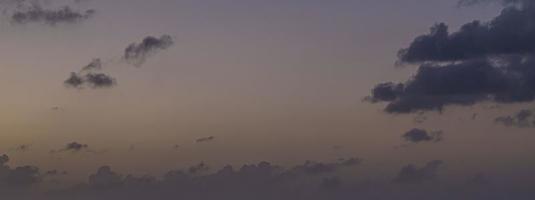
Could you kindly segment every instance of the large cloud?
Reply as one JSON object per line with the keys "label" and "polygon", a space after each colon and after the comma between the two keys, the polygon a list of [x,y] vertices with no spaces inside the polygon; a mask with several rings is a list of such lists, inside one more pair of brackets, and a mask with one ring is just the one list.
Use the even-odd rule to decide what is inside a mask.
{"label": "large cloud", "polygon": [[501,14],[488,23],[476,21],[466,24],[457,32],[449,33],[447,25],[443,24],[437,24],[432,28],[430,33],[416,38],[409,47],[400,51],[399,55],[400,63],[421,64],[415,76],[404,83],[385,83],[377,85],[372,91],[372,96],[368,99],[374,102],[388,102],[385,111],[392,113],[407,113],[419,111],[434,110],[440,111],[447,105],[473,105],[480,102],[487,101],[502,103],[530,102],[535,100],[535,25],[535,4],[521,1],[519,6],[508,5]]}

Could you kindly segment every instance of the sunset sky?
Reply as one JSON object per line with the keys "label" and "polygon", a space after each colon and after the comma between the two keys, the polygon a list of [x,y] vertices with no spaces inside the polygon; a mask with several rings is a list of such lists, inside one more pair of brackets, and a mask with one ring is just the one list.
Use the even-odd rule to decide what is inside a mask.
{"label": "sunset sky", "polygon": [[[217,199],[335,199],[395,199],[526,200],[535,198],[535,193],[529,189],[535,182],[535,134],[535,88],[535,4],[526,0],[307,0],[0,0],[0,92],[0,153],[10,157],[8,162],[0,156],[0,199],[103,199]],[[179,187],[165,181],[174,170],[190,170],[189,181],[201,180],[211,187],[220,188],[211,178],[216,177],[233,185],[219,173],[229,164],[239,173],[242,165],[250,164],[263,169],[261,162],[268,162],[282,172],[273,176],[304,173],[304,180],[291,180],[303,193],[319,195],[311,196],[273,192],[291,190],[287,188],[251,189],[269,193],[268,197],[251,197],[246,188],[220,192],[225,195],[206,196],[194,194],[196,185],[186,181],[187,194],[159,193],[147,188]],[[130,181],[129,177],[154,177],[154,186],[136,185],[139,196],[128,196]],[[326,192],[306,184],[315,184],[333,189]],[[39,171],[26,170],[18,166],[31,166]]]}

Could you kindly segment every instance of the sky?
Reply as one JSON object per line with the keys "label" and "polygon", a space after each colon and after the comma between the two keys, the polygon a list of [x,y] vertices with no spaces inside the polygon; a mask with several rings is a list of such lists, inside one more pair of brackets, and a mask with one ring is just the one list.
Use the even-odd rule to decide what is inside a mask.
{"label": "sky", "polygon": [[0,92],[0,156],[0,186],[0,199],[150,199],[304,199],[467,199],[533,199],[535,195],[529,188],[535,180],[533,146],[535,122],[535,69],[535,5],[528,0],[310,0],[304,1],[212,0],[0,0]]}

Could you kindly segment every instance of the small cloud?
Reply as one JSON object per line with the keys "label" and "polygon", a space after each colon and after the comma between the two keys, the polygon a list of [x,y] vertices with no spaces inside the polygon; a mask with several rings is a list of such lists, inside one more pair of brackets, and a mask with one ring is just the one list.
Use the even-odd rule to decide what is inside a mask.
{"label": "small cloud", "polygon": [[103,65],[103,64],[100,58],[95,58],[97,59],[94,59],[87,65],[82,68],[82,71],[86,71],[101,70]]}
{"label": "small cloud", "polygon": [[166,49],[172,46],[174,42],[171,36],[167,35],[162,35],[160,38],[149,36],[143,39],[142,43],[133,43],[128,46],[124,51],[124,60],[128,63],[138,67],[144,64],[146,60],[149,56],[153,55],[158,52]]}
{"label": "small cloud", "polygon": [[209,136],[211,137],[206,137],[197,139],[196,142],[199,143],[209,142],[215,140],[215,137],[213,136]]}
{"label": "small cloud", "polygon": [[75,23],[83,21],[90,18],[95,14],[95,10],[90,9],[83,12],[73,10],[70,6],[65,6],[57,10],[45,9],[38,5],[35,4],[30,7],[23,9],[25,10],[16,11],[11,17],[11,22],[14,24],[40,23],[42,23],[53,26],[60,24]]}
{"label": "small cloud", "polygon": [[406,132],[406,133],[402,135],[402,138],[408,142],[412,143],[431,142],[438,142],[442,140],[442,133],[441,131],[429,132],[425,130],[421,129],[413,129]]}
{"label": "small cloud", "polygon": [[83,151],[81,150],[85,150],[89,151],[89,145],[85,144],[83,144],[76,142],[72,142],[67,144],[66,144],[64,148],[57,150],[53,150],[49,153],[69,152],[76,153]]}

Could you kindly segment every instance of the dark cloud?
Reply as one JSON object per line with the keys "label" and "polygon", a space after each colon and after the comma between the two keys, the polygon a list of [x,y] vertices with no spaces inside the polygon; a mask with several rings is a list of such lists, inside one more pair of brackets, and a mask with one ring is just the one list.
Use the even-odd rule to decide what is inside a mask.
{"label": "dark cloud", "polygon": [[443,165],[442,161],[435,160],[427,163],[423,168],[419,168],[411,164],[411,165],[404,166],[393,181],[397,183],[408,184],[419,184],[423,183],[437,180],[438,176],[438,172],[439,168]]}
{"label": "dark cloud", "polygon": [[72,71],[69,78],[63,82],[67,87],[78,88],[82,88],[85,86],[95,89],[104,88],[109,88],[115,86],[117,83],[116,79],[105,73],[95,72],[102,70],[103,64],[102,60],[98,58],[92,60],[89,64],[83,67],[78,73]]}
{"label": "dark cloud", "polygon": [[463,25],[458,32],[450,33],[446,24],[442,23],[435,25],[431,30],[429,34],[419,36],[411,43],[409,47],[400,51],[399,54],[401,62],[413,63],[435,61],[460,61],[477,58],[482,58],[490,56],[526,54],[533,54],[535,51],[535,29],[532,25],[535,21],[535,4],[531,3],[524,3],[523,6],[509,6],[502,11],[500,15],[487,23],[476,21]]}
{"label": "dark cloud", "polygon": [[530,102],[535,100],[535,30],[535,12],[535,5],[519,0],[520,6],[506,6],[499,16],[487,23],[476,21],[463,25],[459,31],[452,33],[448,32],[448,26],[442,23],[434,26],[429,34],[417,37],[408,48],[401,50],[399,54],[400,62],[405,63],[422,63],[414,77],[404,83],[383,83],[376,86],[372,91],[372,95],[367,99],[372,102],[388,102],[385,111],[391,113],[407,113],[432,110],[442,111],[445,106],[453,105],[468,106],[485,101],[492,101],[500,103]]}
{"label": "dark cloud", "polygon": [[106,74],[102,73],[90,73],[86,75],[86,82],[89,83],[92,88],[106,88],[114,86],[116,83],[115,79]]}
{"label": "dark cloud", "polygon": [[85,81],[84,81],[83,77],[82,77],[78,74],[74,72],[71,72],[70,77],[66,80],[64,82],[65,85],[71,87],[78,88],[82,86],[82,83],[83,85]]}
{"label": "dark cloud", "polygon": [[73,72],[72,72],[70,77],[66,80],[64,82],[65,85],[69,87],[77,88],[81,88],[85,85],[89,86],[88,87],[96,89],[101,88],[108,88],[112,87],[116,85],[116,81],[115,78],[103,73],[88,73],[84,75],[81,75],[77,73]]}
{"label": "dark cloud", "polygon": [[532,110],[523,109],[514,115],[510,116],[504,116],[498,117],[495,119],[495,123],[503,125],[507,127],[517,127],[522,128],[535,127],[535,112],[534,114]]}
{"label": "dark cloud", "polygon": [[11,22],[15,24],[40,23],[42,23],[53,26],[58,24],[75,23],[83,21],[89,18],[94,15],[95,11],[91,9],[83,12],[77,11],[68,6],[65,6],[56,10],[42,8],[42,7],[37,5],[33,5],[33,6],[25,8],[21,10],[14,12],[11,18]]}
{"label": "dark cloud", "polygon": [[124,51],[124,60],[129,63],[135,66],[139,66],[143,65],[148,57],[162,50],[164,50],[172,46],[174,42],[171,36],[167,35],[162,35],[160,38],[149,36],[143,39],[142,43],[133,43],[128,46]]}
{"label": "dark cloud", "polygon": [[208,137],[200,138],[196,140],[197,143],[201,143],[208,142],[215,140],[215,137],[214,136],[210,136]]}
{"label": "dark cloud", "polygon": [[429,142],[438,142],[442,140],[442,133],[441,131],[429,132],[425,130],[421,129],[413,129],[406,132],[406,133],[402,135],[402,138],[408,142],[414,143]]}

